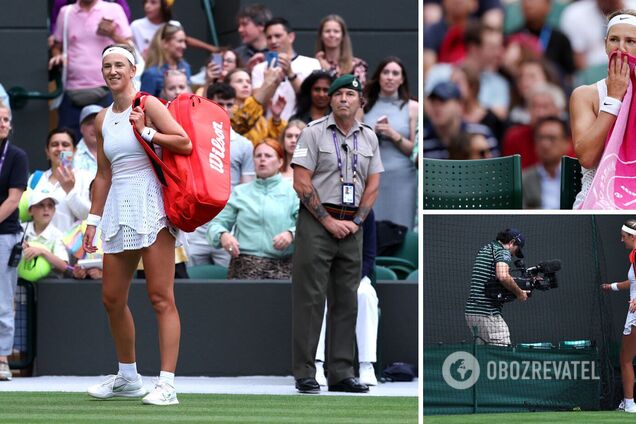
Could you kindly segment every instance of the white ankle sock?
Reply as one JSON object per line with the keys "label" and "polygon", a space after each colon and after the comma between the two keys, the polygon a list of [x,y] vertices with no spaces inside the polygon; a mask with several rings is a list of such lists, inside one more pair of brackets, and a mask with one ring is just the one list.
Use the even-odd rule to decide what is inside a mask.
{"label": "white ankle sock", "polygon": [[128,380],[136,380],[137,378],[138,373],[137,371],[136,362],[130,363],[129,364],[120,362],[119,365],[119,374]]}
{"label": "white ankle sock", "polygon": [[164,371],[160,371],[160,373],[159,378],[160,382],[164,382],[169,384],[174,387],[174,380],[175,374],[171,372]]}

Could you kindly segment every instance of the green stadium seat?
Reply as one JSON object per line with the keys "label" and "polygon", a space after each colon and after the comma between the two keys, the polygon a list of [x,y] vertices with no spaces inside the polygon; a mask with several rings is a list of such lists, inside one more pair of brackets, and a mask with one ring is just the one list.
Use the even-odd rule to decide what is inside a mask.
{"label": "green stadium seat", "polygon": [[209,279],[220,280],[227,279],[228,269],[222,266],[213,264],[207,265],[201,265],[191,266],[186,269],[190,278],[195,279]]}
{"label": "green stadium seat", "polygon": [[423,158],[423,199],[422,204],[424,209],[522,209],[522,187],[521,158],[519,154],[500,158],[471,160],[446,160]]}
{"label": "green stadium seat", "polygon": [[561,178],[560,182],[561,186],[560,195],[560,209],[572,209],[576,196],[580,192],[582,185],[581,181],[582,175],[581,170],[581,166],[577,159],[566,156],[561,157]]}
{"label": "green stadium seat", "polygon": [[413,271],[406,277],[405,281],[413,281],[417,282],[418,280],[418,271],[417,269]]}
{"label": "green stadium seat", "polygon": [[375,271],[376,281],[396,281],[399,279],[398,278],[395,272],[388,268],[381,266],[376,265],[375,267]]}
{"label": "green stadium seat", "polygon": [[418,234],[413,231],[406,232],[406,234],[403,242],[391,256],[376,256],[376,264],[385,267],[389,268],[394,271],[400,280],[406,279],[409,274],[418,268]]}

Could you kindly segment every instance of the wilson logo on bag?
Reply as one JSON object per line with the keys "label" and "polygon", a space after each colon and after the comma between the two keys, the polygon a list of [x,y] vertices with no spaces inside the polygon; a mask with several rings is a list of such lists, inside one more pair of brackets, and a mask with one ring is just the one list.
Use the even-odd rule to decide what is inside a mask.
{"label": "wilson logo on bag", "polygon": [[[183,231],[190,232],[213,219],[225,206],[229,198],[231,190],[230,175],[230,121],[227,112],[215,103],[199,96],[188,94],[182,94],[168,104],[168,109],[177,122],[184,128],[192,143],[192,153],[188,155],[176,154],[166,149],[162,150],[163,161],[155,152],[153,143],[145,142],[133,124],[133,131],[149,157],[159,180],[163,186],[164,209],[170,222]],[[138,93],[133,103],[134,107],[138,105],[144,108],[146,93]]]}

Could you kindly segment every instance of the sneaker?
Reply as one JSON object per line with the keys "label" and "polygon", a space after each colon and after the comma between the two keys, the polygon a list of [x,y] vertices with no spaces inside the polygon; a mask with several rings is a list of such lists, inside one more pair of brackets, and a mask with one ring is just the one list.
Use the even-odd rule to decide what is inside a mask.
{"label": "sneaker", "polygon": [[327,381],[325,376],[324,367],[324,363],[321,361],[316,361],[315,364],[316,371],[315,378],[319,385],[322,386],[327,386]]}
{"label": "sneaker", "polygon": [[636,413],[636,404],[632,403],[632,404],[628,406],[629,405],[624,405],[624,411],[628,413]]}
{"label": "sneaker", "polygon": [[143,386],[142,377],[138,374],[136,379],[131,381],[120,375],[109,375],[105,381],[99,384],[89,387],[88,394],[93,397],[100,399],[108,399],[114,397],[140,397],[145,395],[147,391]]}
{"label": "sneaker", "polygon": [[624,411],[625,407],[624,404],[624,400],[622,400],[617,408],[617,410]]}
{"label": "sneaker", "polygon": [[154,389],[143,398],[142,401],[145,404],[164,406],[167,405],[174,405],[179,404],[177,397],[175,388],[171,385],[165,382],[156,381]]}
{"label": "sneaker", "polygon": [[3,361],[1,362],[0,363],[0,381],[8,381],[12,380],[12,373],[7,362]]}
{"label": "sneaker", "polygon": [[372,363],[368,362],[361,362],[359,369],[360,382],[365,384],[368,386],[375,386],[378,384],[374,368]]}

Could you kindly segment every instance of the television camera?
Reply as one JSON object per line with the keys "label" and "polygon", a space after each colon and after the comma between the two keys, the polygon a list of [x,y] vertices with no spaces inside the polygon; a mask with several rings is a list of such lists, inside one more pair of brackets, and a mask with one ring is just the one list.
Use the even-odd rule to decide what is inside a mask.
{"label": "television camera", "polygon": [[[545,291],[559,287],[556,274],[561,268],[561,261],[557,259],[540,262],[535,266],[526,269],[524,261],[519,259],[514,262],[515,267],[510,272],[516,284],[530,296],[534,290]],[[511,302],[516,299],[516,295],[511,292],[500,282],[495,278],[486,283],[485,290],[486,296],[501,303]]]}

